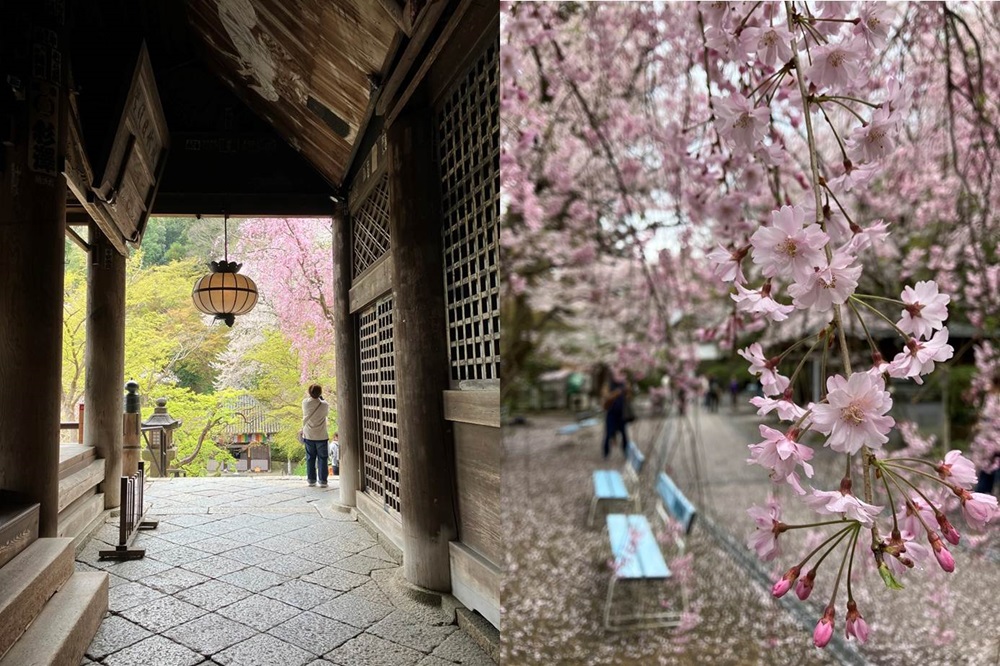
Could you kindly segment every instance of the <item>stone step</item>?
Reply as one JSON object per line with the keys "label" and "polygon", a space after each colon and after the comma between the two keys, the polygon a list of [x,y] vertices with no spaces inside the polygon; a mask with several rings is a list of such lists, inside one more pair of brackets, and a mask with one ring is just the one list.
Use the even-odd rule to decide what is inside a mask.
{"label": "stone step", "polygon": [[104,572],[77,572],[72,575],[59,591],[55,593],[35,620],[4,656],[0,660],[0,666],[74,666],[80,663],[86,650],[95,636],[108,608],[108,574]]}
{"label": "stone step", "polygon": [[95,459],[85,467],[59,481],[59,490],[58,511],[62,512],[71,504],[83,495],[93,491],[94,487],[104,482],[105,464],[105,459]]}
{"label": "stone step", "polygon": [[43,538],[35,541],[0,569],[0,655],[4,654],[39,614],[50,597],[74,574],[74,555],[71,538]]}

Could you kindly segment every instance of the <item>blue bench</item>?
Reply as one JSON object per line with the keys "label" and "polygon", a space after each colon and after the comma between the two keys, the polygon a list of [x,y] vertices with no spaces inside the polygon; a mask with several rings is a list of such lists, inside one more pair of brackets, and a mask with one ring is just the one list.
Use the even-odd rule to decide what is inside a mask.
{"label": "blue bench", "polygon": [[[644,608],[630,614],[611,617],[616,586],[633,582],[650,587],[654,594],[663,588],[658,585],[648,586],[647,581],[663,581],[673,577],[647,518],[639,514],[609,514],[606,519],[606,526],[613,562],[604,612],[604,628],[611,631],[620,630],[677,626],[688,606],[687,592],[684,586],[680,587],[682,610],[662,611],[658,599],[653,600],[653,610],[647,613]],[[685,537],[691,533],[697,513],[696,509],[666,473],[662,472],[657,476],[656,490],[657,496],[656,513],[665,526],[672,520],[679,524],[680,530],[674,537],[679,556],[685,552]]]}
{"label": "blue bench", "polygon": [[626,462],[621,473],[615,470],[598,470],[593,473],[594,494],[588,520],[588,525],[592,526],[598,506],[601,502],[631,502],[637,514],[640,510],[638,487],[638,476],[641,471],[646,458],[631,440],[626,447]]}
{"label": "blue bench", "polygon": [[585,431],[599,424],[598,419],[592,417],[581,420],[575,423],[568,424],[560,427],[556,430],[557,435],[566,437],[582,435]]}

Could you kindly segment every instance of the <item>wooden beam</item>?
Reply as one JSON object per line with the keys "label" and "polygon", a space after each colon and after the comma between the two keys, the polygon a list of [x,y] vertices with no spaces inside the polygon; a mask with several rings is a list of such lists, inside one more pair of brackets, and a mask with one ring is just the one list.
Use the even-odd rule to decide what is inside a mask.
{"label": "wooden beam", "polygon": [[90,252],[91,246],[76,232],[67,224],[66,233],[76,245],[86,252]]}
{"label": "wooden beam", "polygon": [[470,391],[448,390],[444,392],[444,416],[447,420],[500,428],[499,408],[500,400],[499,391]]}
{"label": "wooden beam", "polygon": [[[5,176],[0,183],[0,247],[5,255],[0,264],[0,309],[4,321],[0,329],[0,488],[23,495],[30,502],[39,504],[39,537],[55,537],[58,532],[59,447],[65,246],[66,175],[60,171],[66,159],[69,100],[69,33],[67,22],[72,3],[65,3],[66,13],[51,11],[53,4],[25,1],[0,3],[0,38],[9,57],[3,68],[10,79],[20,81],[27,96],[25,103],[11,105],[8,110],[14,142],[0,153],[0,170]],[[22,174],[17,180],[5,175]]]}
{"label": "wooden beam", "polygon": [[393,253],[391,250],[370,265],[359,277],[354,278],[349,294],[350,312],[355,313],[367,306],[391,290],[394,268]]}
{"label": "wooden beam", "polygon": [[411,31],[404,19],[403,7],[399,0],[378,0],[378,3],[399,29],[402,32],[408,36]]}
{"label": "wooden beam", "polygon": [[408,109],[388,131],[390,236],[393,253],[393,338],[395,357],[397,424],[399,441],[400,505],[404,536],[404,575],[410,583],[437,591],[450,592],[451,582],[448,543],[457,536],[454,497],[451,437],[443,418],[443,391],[449,387],[448,358],[443,281],[443,240],[441,230],[440,198],[433,137],[428,130],[433,117],[430,107]]}
{"label": "wooden beam", "polygon": [[[463,71],[461,56],[468,55],[472,45],[478,41],[485,28],[495,19],[498,26],[499,20],[495,5],[487,7],[480,3],[472,0],[462,0],[459,4],[415,72],[408,80],[406,87],[393,103],[392,108],[387,111],[385,121],[387,125],[392,123],[398,113],[406,104],[420,85],[431,68],[445,51],[449,52],[448,62],[456,69],[456,75]],[[463,43],[456,49],[456,41]]]}
{"label": "wooden beam", "polygon": [[448,3],[446,0],[432,0],[422,12],[420,20],[399,61],[394,68],[381,93],[376,108],[376,114],[384,116],[392,103],[396,94],[406,81],[407,75],[432,34]]}
{"label": "wooden beam", "polygon": [[119,480],[122,475],[122,451],[123,441],[122,412],[125,352],[125,322],[126,258],[115,250],[95,223],[90,227],[91,249],[88,265],[85,361],[85,393],[86,417],[84,424],[83,445],[94,447],[99,457],[105,460],[103,487],[105,509],[117,508],[121,502]]}
{"label": "wooden beam", "polygon": [[349,307],[349,293],[352,269],[350,220],[347,211],[346,201],[339,201],[334,210],[333,229],[334,329],[335,333],[336,395],[338,414],[338,429],[340,445],[340,503],[346,506],[356,506],[357,492],[360,486],[362,453],[361,442],[358,359],[354,320]]}

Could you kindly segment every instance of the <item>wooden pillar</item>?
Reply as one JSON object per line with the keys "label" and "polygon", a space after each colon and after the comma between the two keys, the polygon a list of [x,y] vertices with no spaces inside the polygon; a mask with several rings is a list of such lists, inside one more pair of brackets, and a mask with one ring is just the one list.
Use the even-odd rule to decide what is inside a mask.
{"label": "wooden pillar", "polygon": [[448,388],[448,360],[444,297],[440,194],[432,135],[433,117],[430,109],[413,109],[412,105],[387,128],[389,183],[390,237],[394,255],[394,336],[400,463],[400,498],[404,543],[404,574],[409,582],[436,591],[451,591],[449,544],[457,535],[453,498],[452,434],[443,416],[443,391]]}
{"label": "wooden pillar", "polygon": [[85,392],[86,418],[84,424],[84,445],[95,447],[97,455],[105,460],[105,474],[103,488],[106,510],[120,505],[120,478],[122,474],[122,458],[123,434],[121,424],[123,405],[125,314],[125,257],[117,252],[94,222],[90,226],[85,363]]}
{"label": "wooden pillar", "polygon": [[360,484],[361,472],[361,442],[358,374],[357,343],[350,307],[349,293],[352,269],[350,225],[346,201],[340,201],[336,206],[333,223],[334,304],[337,414],[340,449],[340,503],[346,506],[356,506],[356,494]]}
{"label": "wooden pillar", "polygon": [[22,493],[28,500],[40,503],[40,537],[53,537],[57,535],[63,299],[66,185],[62,172],[66,151],[68,97],[66,11],[69,3],[31,0],[0,2],[0,59],[4,64],[4,85],[14,87],[12,104],[0,113],[0,162],[0,311],[4,320],[0,324],[0,489]]}

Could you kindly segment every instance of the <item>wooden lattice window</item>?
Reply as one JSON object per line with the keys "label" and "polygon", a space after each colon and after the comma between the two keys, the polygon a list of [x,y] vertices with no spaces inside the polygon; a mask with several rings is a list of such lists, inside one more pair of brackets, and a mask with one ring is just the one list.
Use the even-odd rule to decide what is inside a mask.
{"label": "wooden lattice window", "polygon": [[399,477],[399,445],[397,423],[395,371],[393,335],[393,301],[391,296],[387,296],[359,313],[359,345],[361,368],[361,394],[364,491],[378,501],[386,510],[396,514],[400,512]]}
{"label": "wooden lattice window", "polygon": [[397,424],[395,366],[394,357],[393,328],[393,301],[391,297],[377,303],[380,370],[380,385],[383,455],[383,481],[385,505],[396,512],[400,511],[399,443]]}
{"label": "wooden lattice window", "polygon": [[375,306],[361,312],[359,316],[359,349],[361,378],[360,385],[362,420],[363,469],[364,490],[376,498],[381,498],[383,494],[382,444],[381,431],[381,405],[379,371],[380,361],[378,345],[378,320]]}
{"label": "wooden lattice window", "polygon": [[442,181],[442,191],[445,279],[451,372],[452,381],[499,379],[500,338],[498,261],[499,205],[499,74],[498,45],[492,42],[467,73],[455,86],[438,109],[436,123],[438,156]]}
{"label": "wooden lattice window", "polygon": [[353,253],[354,259],[352,276],[357,277],[390,249],[389,224],[388,175],[384,174],[357,212],[353,217]]}

